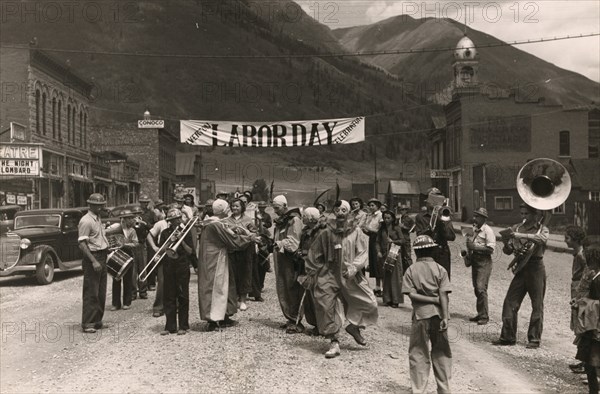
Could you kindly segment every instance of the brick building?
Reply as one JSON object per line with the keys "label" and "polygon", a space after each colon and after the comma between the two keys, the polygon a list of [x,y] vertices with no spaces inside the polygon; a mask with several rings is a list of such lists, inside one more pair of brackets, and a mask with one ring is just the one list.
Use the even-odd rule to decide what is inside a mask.
{"label": "brick building", "polygon": [[38,144],[41,148],[41,158],[36,176],[18,176],[3,175],[1,180],[0,195],[4,201],[11,201],[17,197],[18,202],[27,208],[48,208],[82,206],[93,188],[90,172],[89,127],[88,123],[90,96],[92,85],[78,75],[66,65],[43,52],[34,48],[22,49],[0,48],[0,78],[3,94],[0,110],[0,141],[5,147],[11,144]]}
{"label": "brick building", "polygon": [[[436,177],[432,181],[450,200],[451,206],[462,220],[470,218],[474,209],[482,206],[488,209],[491,221],[498,223],[511,223],[519,221],[518,210],[521,200],[516,190],[516,176],[520,168],[529,160],[543,157],[557,160],[567,166],[570,160],[586,160],[592,157],[598,157],[598,140],[600,136],[597,127],[597,109],[587,107],[567,108],[549,103],[538,97],[529,97],[518,90],[484,89],[478,81],[479,56],[473,43],[467,36],[459,41],[455,53],[453,91],[452,101],[444,107],[444,116],[432,118],[431,147],[431,168]],[[570,223],[573,195],[566,204],[555,209],[554,223]]]}
{"label": "brick building", "polygon": [[130,159],[126,154],[112,151],[104,152],[92,152],[92,157],[91,172],[94,185],[94,192],[99,193],[104,195],[109,206],[115,206],[134,203],[138,202],[139,192],[140,194],[139,170],[140,164]]}
{"label": "brick building", "polygon": [[178,142],[178,136],[164,128],[138,128],[138,123],[126,123],[118,125],[97,126],[94,130],[94,147],[100,151],[109,151],[123,154],[130,160],[139,164],[139,175],[135,183],[139,182],[138,191],[148,194],[153,201],[159,198],[166,202],[172,201],[172,196],[176,181],[176,146]]}

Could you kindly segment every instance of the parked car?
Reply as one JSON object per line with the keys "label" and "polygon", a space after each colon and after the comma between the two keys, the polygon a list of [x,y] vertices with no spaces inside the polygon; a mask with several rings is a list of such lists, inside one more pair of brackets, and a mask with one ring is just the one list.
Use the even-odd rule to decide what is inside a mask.
{"label": "parked car", "polygon": [[22,210],[22,207],[18,205],[2,205],[0,208],[0,234],[6,233],[8,231],[13,229],[14,217],[16,213]]}
{"label": "parked car", "polygon": [[16,213],[14,220],[14,230],[2,235],[0,255],[0,277],[16,274],[35,274],[38,284],[45,285],[52,282],[55,269],[68,270],[81,266],[83,256],[78,244],[78,224],[82,216],[87,212],[87,208],[69,208],[67,209],[44,209],[23,211]]}

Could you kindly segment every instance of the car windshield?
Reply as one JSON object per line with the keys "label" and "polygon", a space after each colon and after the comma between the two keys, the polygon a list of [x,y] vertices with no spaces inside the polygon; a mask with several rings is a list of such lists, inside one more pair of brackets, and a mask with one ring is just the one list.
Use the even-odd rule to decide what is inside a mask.
{"label": "car windshield", "polygon": [[41,226],[46,227],[55,227],[60,228],[60,224],[61,216],[57,214],[52,215],[35,215],[19,216],[15,218],[14,229],[19,229],[29,227],[37,227]]}

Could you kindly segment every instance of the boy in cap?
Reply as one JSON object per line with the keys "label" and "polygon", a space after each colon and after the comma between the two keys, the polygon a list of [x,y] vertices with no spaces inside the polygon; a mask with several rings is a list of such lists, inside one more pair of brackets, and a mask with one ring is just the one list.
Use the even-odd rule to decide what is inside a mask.
{"label": "boy in cap", "polygon": [[[451,376],[452,356],[447,334],[449,313],[448,308],[448,295],[451,291],[449,279],[446,270],[432,259],[433,252],[437,246],[429,235],[421,235],[416,238],[413,246],[417,259],[415,263],[409,267],[404,276],[403,283],[403,292],[409,296],[413,305],[412,324],[409,346],[409,362],[412,393],[425,393],[430,372],[430,364],[433,363],[433,369],[437,384],[438,393],[450,393],[449,381]],[[431,351],[428,349],[431,342]]]}
{"label": "boy in cap", "polygon": [[492,270],[492,255],[494,251],[496,243],[496,238],[494,232],[486,222],[489,214],[485,208],[481,207],[474,211],[473,218],[473,230],[474,234],[471,238],[467,237],[466,245],[471,262],[472,274],[472,280],[477,301],[476,303],[477,315],[469,320],[481,325],[486,325],[489,320],[488,307],[488,300],[487,289]]}
{"label": "boy in cap", "polygon": [[[126,310],[130,308],[132,300],[133,279],[134,269],[130,266],[124,274],[121,280],[117,280],[113,278],[112,285],[112,303],[111,312],[120,309]],[[120,224],[116,223],[108,229],[116,229],[120,228],[123,234],[122,246],[122,250],[130,256],[135,258],[133,250],[139,244],[137,234],[134,227],[135,223],[135,213],[129,209],[124,209],[120,215]],[[121,290],[123,290],[123,298],[121,303]],[[136,264],[133,261],[131,265]]]}

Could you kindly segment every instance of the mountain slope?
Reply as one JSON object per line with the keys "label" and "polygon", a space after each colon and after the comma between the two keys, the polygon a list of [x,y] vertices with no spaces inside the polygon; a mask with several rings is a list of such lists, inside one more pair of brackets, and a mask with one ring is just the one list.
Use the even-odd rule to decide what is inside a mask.
{"label": "mountain slope", "polygon": [[[543,96],[552,101],[566,105],[587,104],[600,101],[600,85],[579,74],[558,67],[513,46],[503,46],[491,48],[479,48],[480,69],[480,81],[492,87],[517,88],[531,96]],[[449,19],[415,19],[404,15],[394,17],[369,25],[334,30],[333,32],[343,46],[350,51],[376,51],[424,48],[454,48],[463,35],[465,25]],[[452,64],[453,56],[451,51],[395,55],[379,55],[364,59],[396,75],[404,81],[421,87],[428,99],[432,97],[435,91],[441,91],[449,85],[453,78]],[[477,45],[502,43],[497,38],[476,30],[468,29],[467,33],[470,39]]]}

